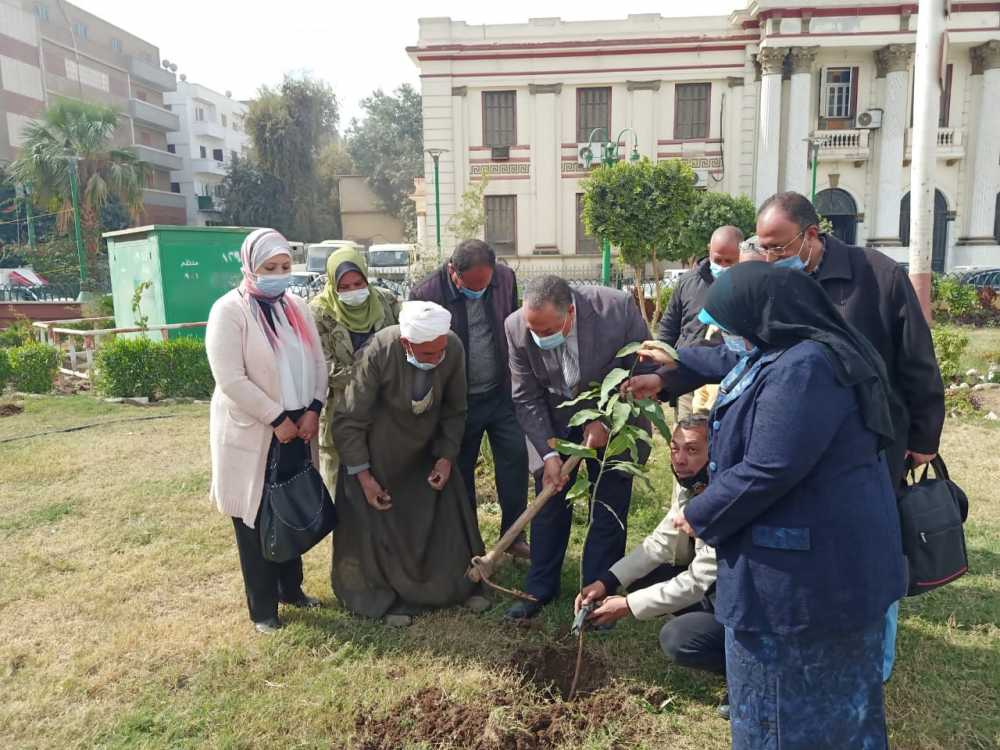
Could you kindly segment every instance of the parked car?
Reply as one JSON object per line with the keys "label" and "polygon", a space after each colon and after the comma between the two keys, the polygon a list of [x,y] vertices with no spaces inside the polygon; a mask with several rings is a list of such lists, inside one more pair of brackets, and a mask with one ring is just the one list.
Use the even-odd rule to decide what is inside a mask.
{"label": "parked car", "polygon": [[984,288],[991,288],[1000,293],[1000,268],[988,268],[978,270],[969,274],[963,281],[979,289]]}
{"label": "parked car", "polygon": [[306,257],[306,270],[320,274],[325,274],[327,260],[331,254],[342,247],[353,247],[364,255],[365,251],[363,246],[355,242],[347,240],[326,240],[320,243],[310,244],[308,247]]}
{"label": "parked car", "polygon": [[370,246],[367,253],[367,260],[369,275],[372,279],[380,279],[392,281],[403,281],[408,279],[410,272],[410,267],[415,257],[415,246],[410,244],[398,243],[390,244],[375,244]]}

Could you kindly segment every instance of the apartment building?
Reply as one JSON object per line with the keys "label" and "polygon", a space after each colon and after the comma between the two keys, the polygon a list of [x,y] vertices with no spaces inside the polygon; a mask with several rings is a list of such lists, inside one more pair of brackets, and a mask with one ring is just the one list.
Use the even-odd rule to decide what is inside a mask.
{"label": "apartment building", "polygon": [[249,139],[243,126],[247,108],[245,103],[232,99],[230,91],[223,94],[201,85],[188,82],[183,74],[175,91],[164,94],[165,106],[179,119],[179,128],[168,135],[167,150],[181,159],[181,168],[171,172],[170,191],[184,196],[189,221],[192,225],[209,226],[218,224],[221,210],[221,185],[232,159],[245,156],[249,147]]}
{"label": "apartment building", "polygon": [[[682,159],[694,168],[701,189],[748,195],[757,203],[778,190],[811,191],[810,138],[818,145],[816,205],[844,240],[878,248],[902,261],[907,258],[914,46],[917,20],[917,4],[890,4],[876,0],[818,0],[788,4],[779,0],[756,0],[726,16],[674,18],[640,13],[620,20],[568,22],[557,18],[535,18],[517,24],[473,25],[447,18],[421,18],[418,43],[407,50],[421,73],[425,148],[440,150],[441,221],[446,251],[458,239],[448,236],[447,225],[466,187],[487,173],[485,239],[520,263],[598,263],[598,244],[581,223],[582,181],[590,169],[581,155],[596,128],[595,142],[621,138],[623,158],[633,147],[650,160]],[[937,191],[933,255],[934,270],[1000,262],[1000,3],[952,2],[942,77],[935,180]],[[426,157],[427,195],[433,197],[432,161]],[[426,235],[434,236],[434,209],[428,204]]]}
{"label": "apartment building", "polygon": [[39,117],[56,98],[70,98],[113,106],[122,114],[112,140],[119,147],[131,147],[149,167],[144,195],[144,223],[186,224],[187,214],[184,198],[170,191],[170,172],[181,168],[180,159],[167,151],[167,133],[178,129],[178,118],[165,107],[164,94],[176,88],[175,75],[163,67],[157,47],[94,15],[61,0],[0,0],[0,162],[15,159],[21,144],[23,126]]}

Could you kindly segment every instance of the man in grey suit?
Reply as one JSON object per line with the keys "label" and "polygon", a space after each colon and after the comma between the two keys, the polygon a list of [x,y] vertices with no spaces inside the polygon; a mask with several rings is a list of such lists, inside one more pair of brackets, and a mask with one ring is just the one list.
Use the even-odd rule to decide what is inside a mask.
{"label": "man in grey suit", "polygon": [[[558,405],[575,397],[593,382],[600,382],[615,367],[631,368],[632,358],[616,358],[616,354],[625,344],[650,338],[648,328],[634,300],[626,293],[601,287],[582,287],[572,290],[566,281],[556,276],[544,276],[531,281],[526,290],[522,307],[505,320],[512,380],[512,394],[517,418],[528,440],[537,493],[549,485],[560,490],[533,519],[531,527],[531,563],[524,589],[540,603],[518,602],[505,614],[509,620],[527,620],[559,594],[561,570],[570,533],[572,510],[564,495],[575,477],[562,478],[562,458],[547,445],[551,438],[561,438],[603,449],[608,443],[608,431],[599,420],[572,428],[567,424],[574,413],[588,404],[562,408]],[[583,585],[593,582],[624,554],[627,518],[632,488],[632,477],[622,472],[606,472],[599,485],[591,528],[583,551]],[[597,461],[585,462],[592,481],[598,479]]]}

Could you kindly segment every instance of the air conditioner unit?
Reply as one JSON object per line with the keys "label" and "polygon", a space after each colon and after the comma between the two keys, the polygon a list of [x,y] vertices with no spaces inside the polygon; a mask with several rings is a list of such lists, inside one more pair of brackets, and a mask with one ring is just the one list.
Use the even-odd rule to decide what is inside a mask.
{"label": "air conditioner unit", "polygon": [[856,117],[855,127],[859,129],[877,129],[881,127],[883,115],[883,110],[879,109],[871,109],[859,113]]}
{"label": "air conditioner unit", "polygon": [[506,161],[510,159],[510,146],[493,146],[491,149],[491,159],[495,161]]}
{"label": "air conditioner unit", "polygon": [[579,165],[585,167],[591,166],[595,165],[600,163],[600,144],[577,143],[577,161]]}
{"label": "air conditioner unit", "polygon": [[696,169],[694,172],[695,179],[694,186],[699,189],[708,188],[708,170]]}

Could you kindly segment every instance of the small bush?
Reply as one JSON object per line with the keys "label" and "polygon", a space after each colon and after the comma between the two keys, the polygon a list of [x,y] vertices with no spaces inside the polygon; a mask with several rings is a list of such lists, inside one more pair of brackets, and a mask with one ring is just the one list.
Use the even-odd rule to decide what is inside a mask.
{"label": "small bush", "polygon": [[969,284],[965,284],[952,277],[935,278],[932,288],[933,303],[936,311],[946,314],[951,320],[958,320],[972,315],[980,307],[980,303],[976,288]]}
{"label": "small bush", "polygon": [[661,287],[660,294],[660,299],[661,311],[665,314],[668,307],[674,291],[674,285],[665,285]]}
{"label": "small bush", "polygon": [[20,318],[7,328],[0,331],[0,348],[10,348],[22,346],[29,343],[33,340],[33,331],[31,323],[25,318]]}
{"label": "small bush", "polygon": [[11,376],[11,367],[9,355],[7,349],[0,348],[0,392],[2,392]]}
{"label": "small bush", "polygon": [[932,329],[932,338],[936,356],[942,377],[946,382],[956,380],[961,373],[960,360],[969,342],[969,338],[958,329],[935,325]]}
{"label": "small bush", "polygon": [[156,343],[144,337],[137,338],[120,338],[103,346],[98,350],[95,363],[97,370],[95,384],[98,390],[105,395],[113,397],[142,397],[155,398],[164,372],[162,344]]}
{"label": "small bush", "polygon": [[16,390],[31,393],[47,393],[52,390],[53,382],[58,371],[59,361],[59,352],[53,347],[36,342],[32,342],[9,350],[9,356],[11,372],[11,382]]}
{"label": "small bush", "polygon": [[190,338],[177,338],[161,344],[163,352],[163,369],[160,387],[163,397],[180,397],[201,398],[210,396],[214,388],[214,380],[208,362],[204,342]]}
{"label": "small bush", "polygon": [[214,384],[203,342],[189,338],[179,338],[164,342],[156,342],[144,338],[120,338],[104,346],[98,351],[96,364],[97,372],[95,385],[102,394],[113,397],[146,397],[150,399],[180,397],[200,398],[209,396],[214,388]]}

